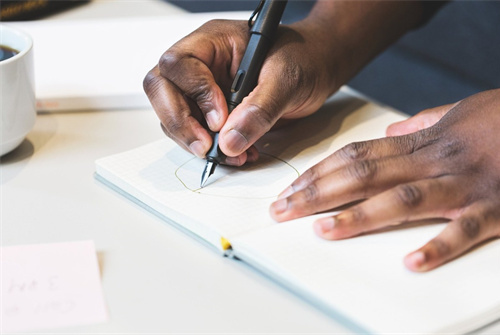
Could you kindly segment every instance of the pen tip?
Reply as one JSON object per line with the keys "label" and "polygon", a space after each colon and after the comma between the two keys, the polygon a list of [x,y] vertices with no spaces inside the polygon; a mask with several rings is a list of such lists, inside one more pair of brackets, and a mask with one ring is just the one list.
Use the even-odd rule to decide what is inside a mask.
{"label": "pen tip", "polygon": [[211,175],[213,174],[215,170],[216,164],[214,161],[207,161],[205,168],[202,174],[200,187],[203,188]]}

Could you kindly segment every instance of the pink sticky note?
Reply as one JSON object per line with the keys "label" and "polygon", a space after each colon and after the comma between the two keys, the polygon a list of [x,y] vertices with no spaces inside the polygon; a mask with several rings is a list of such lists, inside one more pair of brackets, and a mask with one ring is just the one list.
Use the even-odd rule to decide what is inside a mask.
{"label": "pink sticky note", "polygon": [[108,316],[103,297],[97,257],[93,241],[2,247],[0,256],[1,270],[1,333],[65,327],[98,323],[106,321]]}

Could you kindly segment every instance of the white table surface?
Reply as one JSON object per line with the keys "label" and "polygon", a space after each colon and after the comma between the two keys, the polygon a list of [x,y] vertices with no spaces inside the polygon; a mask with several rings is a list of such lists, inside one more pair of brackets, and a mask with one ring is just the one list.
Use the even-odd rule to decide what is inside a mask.
{"label": "white table surface", "polygon": [[[98,158],[137,147],[163,137],[158,121],[152,109],[136,110],[39,114],[33,130],[19,148],[1,159],[1,242],[3,246],[14,245],[89,240],[95,240],[100,265],[104,295],[110,316],[109,322],[99,325],[42,331],[46,334],[120,334],[225,333],[350,334],[349,330],[307,303],[241,262],[223,257],[103,186],[94,180],[94,161]],[[98,1],[55,16],[50,19],[73,19],[95,17],[160,15],[182,13],[176,6],[153,0],[129,1],[110,1]],[[500,334],[500,321],[478,332],[484,334]]]}

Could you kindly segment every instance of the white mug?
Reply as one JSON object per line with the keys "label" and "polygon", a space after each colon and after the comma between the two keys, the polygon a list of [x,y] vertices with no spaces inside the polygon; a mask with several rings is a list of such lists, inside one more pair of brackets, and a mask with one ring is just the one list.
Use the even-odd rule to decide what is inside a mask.
{"label": "white mug", "polygon": [[34,78],[33,55],[33,43],[31,37],[25,33],[4,24],[0,24],[0,46],[15,50],[17,54],[5,60],[0,60],[0,113],[1,117],[0,132],[0,156],[5,154],[16,148],[24,139],[34,125],[36,116],[36,108]]}

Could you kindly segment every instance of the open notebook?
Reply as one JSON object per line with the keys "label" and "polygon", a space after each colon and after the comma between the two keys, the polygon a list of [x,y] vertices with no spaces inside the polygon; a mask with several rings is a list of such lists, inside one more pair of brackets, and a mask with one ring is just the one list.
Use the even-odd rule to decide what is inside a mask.
{"label": "open notebook", "polygon": [[367,333],[462,333],[471,331],[500,318],[500,240],[489,242],[475,249],[459,259],[429,273],[417,274],[406,270],[402,261],[405,254],[417,248],[443,229],[443,224],[412,224],[387,231],[335,242],[322,240],[313,234],[311,217],[284,223],[275,223],[268,215],[269,205],[284,188],[308,168],[347,143],[383,136],[388,124],[403,119],[403,115],[356,97],[346,89],[333,96],[315,115],[268,134],[257,144],[262,157],[258,163],[239,168],[219,167],[205,188],[199,189],[200,178],[205,162],[185,152],[169,139],[160,140],[133,150],[100,159],[96,163],[96,175],[99,180],[173,224],[225,254],[235,256],[260,270],[356,331]]}

